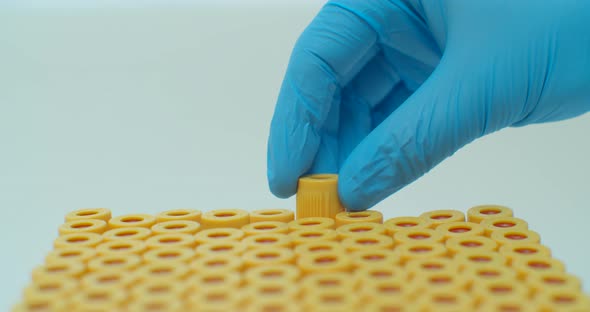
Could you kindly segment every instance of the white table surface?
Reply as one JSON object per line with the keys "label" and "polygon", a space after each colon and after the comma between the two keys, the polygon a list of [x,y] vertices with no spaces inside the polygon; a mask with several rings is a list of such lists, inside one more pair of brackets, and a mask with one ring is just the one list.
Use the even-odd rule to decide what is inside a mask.
{"label": "white table surface", "polygon": [[[33,267],[41,263],[49,249],[66,212],[82,207],[109,207],[117,214],[140,212],[152,213],[179,207],[191,207],[204,210],[228,207],[251,209],[274,207],[294,208],[294,200],[277,200],[268,191],[265,174],[267,132],[274,104],[292,44],[320,6],[320,1],[294,8],[275,6],[271,8],[207,8],[200,6],[168,8],[120,9],[104,7],[97,9],[0,9],[0,211],[2,216],[0,270],[0,310],[4,311],[18,299]],[[589,203],[590,115],[565,122],[504,130],[471,144],[421,179],[375,207],[389,217],[404,215],[417,215],[428,210],[448,208],[465,210],[472,205],[491,203],[508,205],[542,235],[542,239],[567,266],[568,271],[582,278],[588,291],[590,282],[590,207]]]}

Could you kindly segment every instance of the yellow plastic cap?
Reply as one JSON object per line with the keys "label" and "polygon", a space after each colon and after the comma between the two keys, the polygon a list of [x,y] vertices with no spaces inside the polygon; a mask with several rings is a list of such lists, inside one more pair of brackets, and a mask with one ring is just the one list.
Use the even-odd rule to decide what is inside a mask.
{"label": "yellow plastic cap", "polygon": [[510,268],[505,266],[501,266],[494,264],[481,264],[483,265],[470,266],[464,269],[463,275],[467,281],[470,287],[474,284],[480,281],[503,280],[509,279],[516,280],[516,272]]}
{"label": "yellow plastic cap", "polygon": [[336,231],[329,229],[304,229],[302,230],[295,231],[289,234],[289,237],[291,237],[293,244],[296,246],[307,243],[317,241],[336,241],[338,237]]}
{"label": "yellow plastic cap", "polygon": [[217,241],[204,243],[196,247],[195,251],[198,256],[201,257],[209,255],[217,255],[231,257],[238,257],[246,250],[246,246],[243,242],[228,240],[223,240],[221,241]]}
{"label": "yellow plastic cap", "polygon": [[251,268],[245,272],[244,276],[247,283],[250,284],[262,281],[279,281],[287,283],[296,283],[299,279],[301,272],[296,266],[289,264],[277,264],[279,265],[267,266],[259,266]]}
{"label": "yellow plastic cap", "polygon": [[504,206],[498,205],[481,205],[470,208],[467,212],[468,220],[469,222],[480,223],[484,220],[495,217],[512,217],[513,213],[512,209]]}
{"label": "yellow plastic cap", "polygon": [[250,213],[250,222],[253,223],[257,222],[270,221],[283,222],[288,223],[294,220],[294,212],[290,210],[286,209],[262,209],[260,210],[255,210]]}
{"label": "yellow plastic cap", "polygon": [[501,217],[492,217],[484,220],[480,223],[484,227],[485,235],[491,236],[492,232],[502,230],[510,230],[508,229],[517,230],[528,230],[528,223],[522,219],[517,218],[513,217],[505,217],[499,216]]}
{"label": "yellow plastic cap", "polygon": [[274,221],[262,221],[258,222],[251,223],[242,227],[242,232],[243,230],[246,236],[259,234],[276,233],[280,233],[285,234],[289,232],[289,228],[288,224],[284,222]]}
{"label": "yellow plastic cap", "polygon": [[504,230],[500,230],[492,232],[491,237],[494,240],[501,246],[509,244],[522,243],[540,243],[540,238],[539,234],[535,232],[530,230],[520,229],[508,229]]}
{"label": "yellow plastic cap", "polygon": [[454,271],[450,270],[451,271],[441,271],[424,275],[417,275],[412,282],[409,291],[413,296],[417,296],[426,292],[437,291],[445,291],[461,293],[466,291],[468,283],[464,276],[458,274]]}
{"label": "yellow plastic cap", "polygon": [[392,267],[400,265],[401,259],[399,252],[391,250],[381,249],[368,249],[362,250],[354,251],[351,255],[352,262],[355,268],[358,268],[370,266],[392,266]]}
{"label": "yellow plastic cap", "polygon": [[152,232],[150,229],[142,227],[126,227],[113,229],[107,231],[102,234],[104,240],[107,241],[123,239],[128,240],[144,240],[151,236]]}
{"label": "yellow plastic cap", "polygon": [[411,229],[415,229],[428,228],[432,227],[432,223],[429,219],[418,217],[397,217],[395,218],[391,218],[384,222],[384,226],[388,235],[393,235],[399,231],[404,230]]}
{"label": "yellow plastic cap", "polygon": [[85,263],[96,256],[96,252],[93,248],[85,247],[64,247],[62,248],[53,250],[48,254],[46,258],[46,262],[49,263],[55,261],[72,261]]}
{"label": "yellow plastic cap", "polygon": [[190,267],[191,271],[197,274],[201,274],[205,272],[238,272],[242,270],[243,266],[243,257],[238,257],[223,255],[217,255],[213,254],[197,258],[190,263]]}
{"label": "yellow plastic cap", "polygon": [[296,263],[304,274],[308,274],[322,272],[322,273],[335,272],[349,272],[352,268],[352,262],[350,258],[347,254],[340,252],[320,252],[301,256],[300,256]]}
{"label": "yellow plastic cap", "polygon": [[364,250],[369,249],[373,250],[378,249],[391,249],[394,243],[392,238],[388,236],[380,234],[372,234],[367,234],[357,235],[344,239],[341,243],[344,248],[348,251]]}
{"label": "yellow plastic cap", "polygon": [[464,293],[450,290],[441,290],[439,291],[432,291],[427,293],[418,300],[417,305],[422,312],[442,312],[475,311],[474,307],[474,303],[471,297]]}
{"label": "yellow plastic cap", "polygon": [[77,289],[77,280],[73,278],[44,276],[46,277],[40,277],[32,284],[25,288],[23,295],[25,300],[45,299],[50,300],[59,300],[74,293]]}
{"label": "yellow plastic cap", "polygon": [[499,245],[495,241],[489,238],[482,236],[456,236],[448,239],[445,244],[448,249],[452,255],[463,252],[476,251],[495,251]]}
{"label": "yellow plastic cap", "polygon": [[338,193],[338,176],[335,174],[316,174],[305,176],[299,179],[296,197],[296,215],[297,219],[311,217],[322,217],[333,218],[344,209],[340,201]]}
{"label": "yellow plastic cap", "polygon": [[81,281],[81,286],[85,289],[101,288],[104,289],[126,289],[132,284],[134,280],[132,274],[128,272],[122,271],[96,271],[85,275]]}
{"label": "yellow plastic cap", "polygon": [[113,288],[91,288],[89,289],[85,289],[77,293],[73,298],[73,306],[71,310],[76,311],[119,311],[123,303],[126,299],[126,294],[119,289]]}
{"label": "yellow plastic cap", "polygon": [[189,234],[183,233],[170,233],[168,234],[161,234],[155,235],[149,238],[145,241],[147,248],[150,249],[166,247],[187,247],[191,248],[196,245],[196,241],[194,236]]}
{"label": "yellow plastic cap", "polygon": [[510,298],[503,298],[492,297],[484,299],[482,304],[478,308],[478,312],[537,312],[541,311],[536,304],[527,298],[520,298],[516,297]]}
{"label": "yellow plastic cap", "polygon": [[146,247],[145,242],[137,240],[115,240],[102,243],[96,247],[96,249],[99,255],[111,255],[134,254],[141,254],[145,251]]}
{"label": "yellow plastic cap", "polygon": [[336,226],[337,227],[348,224],[361,222],[364,223],[368,222],[375,223],[379,223],[379,224],[383,223],[383,216],[380,212],[372,210],[366,210],[368,211],[354,212],[348,212],[344,211],[339,213],[335,216]]}
{"label": "yellow plastic cap", "polygon": [[452,222],[441,224],[435,229],[440,233],[447,239],[454,237],[475,236],[483,235],[485,229],[480,224],[471,222],[459,222]]}
{"label": "yellow plastic cap", "polygon": [[397,251],[401,254],[400,255],[402,263],[413,260],[418,259],[423,259],[440,257],[444,257],[447,253],[447,249],[442,244],[436,243],[426,243],[417,242],[413,243],[408,243],[402,244],[396,247]]}
{"label": "yellow plastic cap", "polygon": [[345,252],[345,250],[339,242],[335,241],[323,240],[318,241],[311,241],[306,243],[302,243],[297,246],[294,250],[297,256],[301,256],[302,255],[320,252]]}
{"label": "yellow plastic cap", "polygon": [[191,248],[185,247],[162,247],[149,250],[143,254],[143,258],[145,263],[161,262],[178,262],[187,263],[192,260],[195,256],[195,252]]}
{"label": "yellow plastic cap", "polygon": [[108,223],[110,228],[138,227],[151,228],[156,222],[156,217],[146,214],[130,214],[128,215],[124,215],[116,217],[110,219]]}
{"label": "yellow plastic cap", "polygon": [[525,279],[531,275],[541,273],[552,272],[556,272],[561,273],[565,272],[565,265],[560,261],[554,258],[550,258],[542,256],[530,256],[532,257],[522,258],[516,259],[512,264],[512,266],[518,275],[521,279]]}
{"label": "yellow plastic cap", "polygon": [[299,289],[298,285],[291,284],[274,281],[260,281],[249,285],[247,289],[245,294],[246,298],[244,298],[250,302],[255,301],[266,301],[283,300],[283,302],[291,302],[297,299],[299,293]]}
{"label": "yellow plastic cap", "polygon": [[241,241],[246,245],[246,249],[263,248],[291,248],[293,241],[291,237],[285,234],[275,233],[269,233],[265,234],[259,234],[247,237]]}
{"label": "yellow plastic cap", "polygon": [[198,232],[195,236],[195,239],[198,244],[202,244],[215,242],[226,241],[238,241],[242,239],[245,235],[243,231],[238,229],[232,228],[213,228]]}
{"label": "yellow plastic cap", "polygon": [[371,233],[374,234],[385,234],[385,228],[382,224],[371,222],[359,222],[355,223],[349,223],[341,226],[336,229],[336,231],[340,239],[344,239],[349,237]]}
{"label": "yellow plastic cap", "polygon": [[246,251],[242,257],[246,268],[261,266],[271,266],[281,264],[291,264],[295,262],[295,254],[291,249],[278,247],[262,247]]}
{"label": "yellow plastic cap", "polygon": [[250,219],[249,214],[247,211],[240,209],[216,209],[202,214],[201,219],[201,225],[203,229],[220,228],[232,228],[239,229],[244,226],[250,223]]}
{"label": "yellow plastic cap", "polygon": [[233,289],[240,287],[242,283],[242,279],[241,275],[238,271],[232,270],[228,271],[218,270],[214,270],[212,271],[203,271],[196,275],[191,277],[188,284],[190,292],[205,292],[214,290]]}
{"label": "yellow plastic cap", "polygon": [[441,272],[452,272],[459,273],[459,268],[456,262],[451,259],[447,258],[416,258],[411,260],[406,263],[405,268],[409,280],[412,280],[417,277]]}
{"label": "yellow plastic cap", "polygon": [[465,216],[463,212],[456,210],[435,210],[433,211],[426,212],[420,215],[420,217],[425,219],[431,222],[430,227],[435,229],[439,225],[444,223],[455,222],[465,221]]}
{"label": "yellow plastic cap", "polygon": [[34,269],[32,273],[32,277],[33,281],[42,280],[48,278],[76,278],[80,276],[85,272],[85,268],[84,264],[80,262],[66,261],[53,261],[53,262],[45,264]]}
{"label": "yellow plastic cap", "polygon": [[502,299],[517,299],[524,300],[529,297],[529,291],[527,287],[522,284],[517,282],[517,280],[509,278],[497,278],[499,279],[483,280],[478,280],[473,283],[472,290],[473,296],[479,305],[489,299],[493,300],[497,298]]}
{"label": "yellow plastic cap", "polygon": [[302,218],[291,221],[288,225],[290,231],[294,231],[306,229],[334,229],[335,225],[335,220],[330,218],[324,217],[305,217],[307,218]]}
{"label": "yellow plastic cap", "polygon": [[142,263],[142,259],[139,255],[133,254],[110,254],[96,257],[88,262],[88,269],[90,272],[97,271],[131,271],[139,267]]}
{"label": "yellow plastic cap", "polygon": [[177,262],[176,263],[158,262],[154,262],[152,263],[148,263],[143,265],[135,271],[135,277],[138,282],[143,282],[155,280],[180,280],[185,278],[189,273],[189,268],[185,264]]}
{"label": "yellow plastic cap", "polygon": [[471,267],[487,265],[505,266],[507,262],[507,258],[502,255],[495,252],[487,251],[477,251],[467,251],[456,254],[453,259],[459,266],[459,270],[465,270]]}
{"label": "yellow plastic cap", "polygon": [[175,221],[184,220],[189,221],[200,222],[201,218],[201,212],[197,210],[193,209],[176,209],[172,210],[164,211],[156,215],[156,219],[158,223],[170,221]]}
{"label": "yellow plastic cap", "polygon": [[87,232],[101,234],[107,230],[107,224],[105,221],[97,219],[83,219],[79,220],[75,220],[69,221],[63,224],[59,227],[58,231],[60,235],[74,233]]}
{"label": "yellow plastic cap", "polygon": [[379,265],[369,266],[360,267],[355,270],[354,275],[355,286],[360,289],[369,284],[380,281],[391,280],[397,280],[405,282],[408,278],[408,274],[401,266]]}
{"label": "yellow plastic cap", "polygon": [[554,271],[547,272],[541,272],[534,274],[528,275],[526,279],[526,283],[534,294],[539,294],[545,291],[550,290],[565,290],[580,291],[582,290],[581,283],[580,279],[570,274],[564,272]]}
{"label": "yellow plastic cap", "polygon": [[432,229],[426,228],[415,228],[413,227],[397,231],[393,236],[393,237],[397,244],[410,243],[438,243],[443,242],[444,238],[443,234],[438,231]]}
{"label": "yellow plastic cap", "polygon": [[551,257],[551,253],[550,249],[543,245],[536,243],[516,243],[512,244],[507,244],[499,248],[499,253],[505,256],[508,260],[508,264],[512,264],[516,259],[522,259],[534,256],[542,256],[550,258]]}
{"label": "yellow plastic cap", "polygon": [[540,311],[546,312],[561,311],[583,312],[590,311],[590,298],[579,291],[568,289],[552,290],[547,290],[537,295],[535,299]]}
{"label": "yellow plastic cap", "polygon": [[351,277],[349,273],[343,272],[317,272],[319,273],[307,276],[303,279],[301,283],[302,291],[305,295],[312,294],[315,292],[329,290],[336,290],[353,292],[355,289],[355,281]]}
{"label": "yellow plastic cap", "polygon": [[68,213],[65,217],[66,222],[77,220],[83,220],[94,219],[101,220],[107,222],[111,219],[111,215],[112,215],[110,210],[106,208],[88,208],[86,209],[81,209]]}
{"label": "yellow plastic cap", "polygon": [[197,221],[183,220],[174,220],[170,221],[166,221],[158,223],[152,226],[151,230],[155,235],[160,234],[171,234],[175,233],[194,234],[200,230],[200,225]]}
{"label": "yellow plastic cap", "polygon": [[103,238],[100,234],[82,232],[84,233],[77,233],[65,234],[58,237],[54,242],[54,248],[75,247],[88,247],[90,248],[95,246],[102,242]]}
{"label": "yellow plastic cap", "polygon": [[311,293],[304,301],[304,311],[317,312],[355,311],[359,311],[359,299],[355,296],[351,296],[350,291],[335,289],[333,290],[327,290]]}

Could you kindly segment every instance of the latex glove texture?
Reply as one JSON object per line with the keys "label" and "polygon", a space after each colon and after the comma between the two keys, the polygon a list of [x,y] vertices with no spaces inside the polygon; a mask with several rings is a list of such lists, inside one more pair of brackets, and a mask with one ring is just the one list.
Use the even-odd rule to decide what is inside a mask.
{"label": "latex glove texture", "polygon": [[339,196],[349,210],[363,210],[369,208],[421,176],[465,145],[480,137],[506,127],[562,120],[580,115],[590,110],[590,1],[580,0],[490,0],[486,1],[446,0],[340,0],[328,2],[296,42],[279,95],[271,125],[268,147],[268,180],[271,191],[278,197],[289,197],[296,192],[298,178],[305,174],[319,172],[339,173]]}

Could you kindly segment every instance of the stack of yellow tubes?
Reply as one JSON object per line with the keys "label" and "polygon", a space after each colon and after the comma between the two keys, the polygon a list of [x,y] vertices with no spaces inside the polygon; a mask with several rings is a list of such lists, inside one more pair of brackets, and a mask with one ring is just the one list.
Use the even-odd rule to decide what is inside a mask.
{"label": "stack of yellow tubes", "polygon": [[166,211],[156,215],[137,214],[112,217],[110,210],[102,208],[77,210],[67,215],[45,263],[33,270],[31,284],[24,290],[22,302],[13,309],[17,311],[224,311],[288,312],[295,311],[410,311],[423,312],[456,311],[515,312],[590,311],[590,300],[582,291],[580,280],[567,272],[563,263],[552,257],[549,248],[541,244],[539,234],[530,229],[525,221],[514,216],[508,207],[487,205],[470,208],[466,214],[456,210],[431,211],[416,217],[397,217],[384,221],[380,212],[372,211],[351,213],[339,212],[333,217],[307,217],[295,219],[291,210],[274,209],[249,212],[237,209],[223,209],[204,212],[188,209]]}

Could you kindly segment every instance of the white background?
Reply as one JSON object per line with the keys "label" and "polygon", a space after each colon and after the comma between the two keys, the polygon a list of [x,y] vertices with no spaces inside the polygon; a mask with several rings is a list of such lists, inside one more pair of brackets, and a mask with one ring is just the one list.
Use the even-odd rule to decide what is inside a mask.
{"label": "white background", "polygon": [[[227,207],[254,209],[274,207],[294,208],[294,200],[278,200],[269,193],[266,182],[266,142],[271,114],[292,45],[299,34],[321,6],[321,1],[301,2],[295,6],[284,1],[248,6],[242,1],[217,2],[216,8],[177,2],[167,7],[128,2],[125,8],[115,8],[115,2],[83,2],[96,9],[70,9],[72,1],[53,2],[50,9],[22,9],[26,6],[49,6],[46,1],[5,3],[0,10],[0,211],[2,216],[0,270],[0,310],[5,310],[18,299],[33,267],[41,263],[49,249],[66,212],[83,207],[109,207],[117,214],[140,212],[154,213],[179,206],[208,210]],[[569,271],[590,283],[589,225],[590,211],[588,203],[590,160],[590,114],[567,122],[504,130],[471,144],[421,179],[375,207],[388,217],[419,214],[428,210],[448,208],[465,210],[475,204],[498,203],[513,207],[516,215],[529,221],[531,228],[541,233],[543,242],[553,250],[554,256],[565,261]]]}

